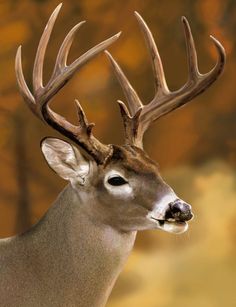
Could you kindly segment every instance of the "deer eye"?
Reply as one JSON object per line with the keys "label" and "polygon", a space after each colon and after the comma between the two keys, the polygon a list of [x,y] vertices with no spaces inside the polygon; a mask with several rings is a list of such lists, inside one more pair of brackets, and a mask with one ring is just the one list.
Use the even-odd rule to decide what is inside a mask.
{"label": "deer eye", "polygon": [[119,176],[116,176],[112,177],[108,179],[108,183],[113,186],[120,186],[126,184],[127,182],[125,179]]}

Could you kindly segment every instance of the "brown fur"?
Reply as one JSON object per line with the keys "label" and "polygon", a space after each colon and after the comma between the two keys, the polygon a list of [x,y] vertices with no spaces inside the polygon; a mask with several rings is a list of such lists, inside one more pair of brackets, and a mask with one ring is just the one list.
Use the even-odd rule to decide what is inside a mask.
{"label": "brown fur", "polygon": [[[96,166],[83,187],[79,185],[75,188],[70,185],[61,193],[55,203],[38,224],[25,233],[9,239],[0,240],[0,293],[1,307],[14,307],[18,306],[31,307],[43,306],[48,307],[58,306],[95,307],[104,306],[115,282],[133,246],[137,230],[142,229],[155,228],[155,224],[145,219],[156,201],[157,195],[161,196],[169,187],[162,181],[156,164],[140,149],[133,147],[113,146],[113,153],[107,160],[105,165]],[[131,200],[116,199],[106,191],[103,183],[105,174],[111,170],[116,169],[123,172],[134,188],[134,196]]]}

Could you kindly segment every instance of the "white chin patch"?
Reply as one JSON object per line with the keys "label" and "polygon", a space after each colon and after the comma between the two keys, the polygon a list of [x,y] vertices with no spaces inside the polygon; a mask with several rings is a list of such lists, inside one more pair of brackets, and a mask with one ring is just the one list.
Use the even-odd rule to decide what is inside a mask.
{"label": "white chin patch", "polygon": [[180,222],[176,221],[172,218],[167,220],[165,219],[166,211],[168,210],[169,206],[170,203],[176,201],[174,200],[179,199],[177,195],[172,191],[174,190],[170,190],[170,191],[155,203],[153,210],[148,213],[147,218],[155,223],[157,228],[165,231],[171,233],[180,234],[185,232],[188,228],[188,223],[186,222]]}
{"label": "white chin patch", "polygon": [[182,223],[176,222],[172,222],[164,221],[164,224],[160,224],[159,222],[156,223],[159,223],[158,229],[159,228],[167,232],[179,234],[186,232],[188,228],[188,223],[186,222],[180,222]]}

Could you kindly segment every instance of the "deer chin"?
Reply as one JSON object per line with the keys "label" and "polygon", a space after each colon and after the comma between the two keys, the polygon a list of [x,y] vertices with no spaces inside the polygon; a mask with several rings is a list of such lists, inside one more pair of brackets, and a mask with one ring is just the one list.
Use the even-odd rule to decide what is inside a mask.
{"label": "deer chin", "polygon": [[188,223],[184,221],[184,222],[177,221],[173,219],[165,220],[160,220],[153,217],[150,218],[155,221],[157,224],[157,228],[158,228],[167,232],[171,233],[180,234],[186,232],[188,229]]}

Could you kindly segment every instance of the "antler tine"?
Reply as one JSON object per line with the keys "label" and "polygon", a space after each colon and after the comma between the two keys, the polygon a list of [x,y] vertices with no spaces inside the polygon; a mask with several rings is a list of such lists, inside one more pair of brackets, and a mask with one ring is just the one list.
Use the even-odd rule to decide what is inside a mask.
{"label": "antler tine", "polygon": [[[153,36],[147,25],[139,14],[136,11],[135,14],[145,38],[152,61],[152,67],[154,72],[155,80],[156,93],[152,101],[148,104],[143,105],[140,100],[140,108],[132,109],[132,116],[129,114],[127,109],[124,104],[120,102],[121,112],[124,121],[126,144],[134,145],[142,148],[142,141],[144,133],[153,121],[185,104],[208,88],[219,76],[223,70],[226,58],[225,52],[223,46],[213,37],[211,37],[218,53],[218,59],[216,64],[212,70],[205,74],[200,74],[198,68],[197,54],[189,23],[185,17],[182,18],[186,41],[187,54],[189,75],[188,80],[185,85],[178,90],[173,92],[169,91],[166,81],[162,64]],[[132,105],[132,100],[137,101],[136,94],[134,90],[127,79],[119,66],[112,57],[110,54],[109,57],[113,67],[128,100],[129,105]]]}
{"label": "antler tine", "polygon": [[223,70],[225,64],[226,58],[224,48],[219,41],[212,36],[211,37],[216,48],[218,55],[218,59],[216,65],[207,73],[201,74],[198,69],[197,59],[197,55],[193,38],[191,32],[190,26],[185,17],[183,17],[182,20],[184,27],[186,39],[187,56],[188,60],[189,76],[187,83],[183,87],[176,91],[171,92],[159,100],[155,98],[153,100],[149,105],[145,106],[145,109],[142,114],[140,120],[142,122],[144,133],[150,124],[152,122],[172,111],[182,106],[200,94],[204,91],[219,77]]}
{"label": "antler tine", "polygon": [[74,39],[75,35],[79,29],[86,21],[81,21],[81,22],[74,26],[69,32],[65,38],[59,50],[54,69],[53,73],[51,77],[51,81],[53,81],[54,80],[56,76],[58,76],[61,72],[67,65],[67,60],[70,49]]}
{"label": "antler tine", "polygon": [[[226,58],[224,49],[220,42],[211,35],[210,36],[211,40],[212,39],[217,51],[218,57],[217,63],[216,64],[211,71],[207,73],[202,75],[199,71],[198,67],[198,63],[197,54],[190,26],[186,17],[183,16],[182,19],[186,40],[187,58],[188,62],[189,74],[189,81],[192,82],[192,79],[198,78],[198,77],[210,75],[217,78],[220,74],[224,66]],[[213,82],[215,79],[211,81]],[[213,75],[211,74],[214,73]]]}
{"label": "antler tine", "polygon": [[78,126],[72,124],[65,119],[65,118],[51,110],[47,104],[42,105],[42,112],[44,120],[51,126],[56,130],[60,132],[60,133],[73,141],[83,148],[89,155],[93,157],[98,164],[102,164],[107,156],[108,156],[111,150],[110,146],[103,144],[92,135],[92,129],[94,125],[93,123],[89,123],[83,110],[77,99],[75,100],[76,110],[77,108],[78,122]]}
{"label": "antler tine", "polygon": [[20,45],[17,50],[15,64],[15,68],[17,81],[19,89],[19,90],[25,101],[34,114],[37,115],[36,110],[36,105],[35,100],[33,96],[26,83],[23,72],[22,65],[22,55],[21,57],[22,51],[21,53],[22,48]]}
{"label": "antler tine", "polygon": [[58,54],[52,75],[47,85],[43,86],[43,65],[46,49],[57,17],[61,8],[62,4],[59,4],[52,14],[41,37],[36,55],[33,72],[33,95],[30,91],[25,81],[22,68],[21,51],[21,47],[18,48],[15,65],[17,80],[20,91],[25,101],[36,116],[45,121],[51,126],[65,136],[69,138],[78,144],[100,164],[103,162],[111,150],[111,147],[103,144],[92,135],[92,128],[95,124],[89,124],[80,104],[76,100],[76,105],[78,113],[78,118],[79,122],[77,126],[70,123],[65,118],[51,110],[49,106],[49,101],[69,80],[78,69],[92,58],[102,51],[103,51],[115,41],[117,40],[121,32],[105,40],[92,48],[82,55],[67,67],[67,57],[74,37],[77,31],[84,22],[77,24],[73,29],[69,31],[62,44]]}
{"label": "antler tine", "polygon": [[34,94],[38,95],[37,94],[37,92],[43,88],[43,66],[46,49],[56,20],[62,6],[61,2],[56,8],[51,15],[42,35],[39,43],[35,59],[33,71],[33,86]]}
{"label": "antler tine", "polygon": [[110,63],[111,63],[117,78],[123,90],[128,103],[131,115],[132,117],[141,107],[142,109],[143,105],[138,95],[132,86],[127,78],[118,64],[112,56],[108,51],[105,51],[105,53],[110,61]]}
{"label": "antler tine", "polygon": [[207,75],[211,75],[215,78],[213,80],[212,78],[210,82],[213,82],[219,77],[223,70],[226,62],[226,56],[224,47],[222,45],[214,36],[210,35],[210,37],[212,40],[214,44],[218,55],[218,59],[217,62],[210,72],[205,74],[207,77]]}
{"label": "antler tine", "polygon": [[125,133],[125,144],[127,145],[131,145],[131,144],[136,146],[142,148],[142,142],[140,142],[139,133],[139,121],[140,115],[142,111],[142,107],[138,109],[134,115],[132,117],[130,114],[126,106],[122,101],[118,100],[118,105],[119,103],[120,110],[124,125]]}
{"label": "antler tine", "polygon": [[186,41],[187,56],[189,75],[189,79],[191,82],[191,80],[196,78],[201,75],[200,74],[198,68],[198,62],[196,50],[194,40],[192,35],[190,26],[186,18],[187,17],[182,16],[182,21],[184,29]]}
{"label": "antler tine", "polygon": [[112,44],[113,42],[117,40],[121,32],[120,32],[95,46],[89,50],[77,59],[71,64],[67,66],[66,62],[71,45],[73,41],[75,35],[77,31],[84,22],[83,21],[76,25],[67,35],[63,42],[59,51],[52,76],[44,89],[43,84],[42,78],[43,72],[43,65],[46,49],[57,17],[61,8],[62,4],[59,4],[52,14],[47,24],[40,40],[36,56],[33,73],[33,81],[34,93],[39,95],[43,101],[47,101],[59,91],[69,80],[73,75],[78,68],[85,64],[92,58]]}
{"label": "antler tine", "polygon": [[161,96],[161,95],[169,92],[169,90],[166,82],[165,75],[161,59],[155,41],[151,32],[149,28],[141,16],[138,12],[134,12],[135,16],[136,17],[145,40],[149,54],[150,54],[152,67],[154,75],[154,79],[155,85],[156,95]]}
{"label": "antler tine", "polygon": [[55,65],[54,72],[47,86],[47,94],[46,99],[49,100],[53,96],[66,84],[76,71],[84,65],[91,59],[102,51],[103,51],[119,38],[121,32],[120,32],[104,41],[98,44],[90,49],[82,55],[71,64],[68,67],[66,64],[67,57],[69,52],[69,49],[73,39],[75,33],[83,23],[83,22],[73,28],[69,33],[65,40],[61,50],[59,51],[60,53],[59,57],[58,57]]}

